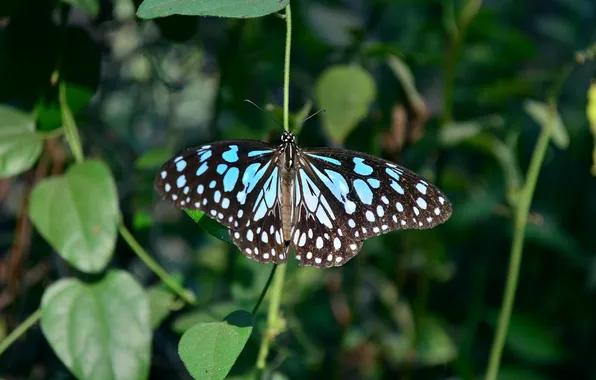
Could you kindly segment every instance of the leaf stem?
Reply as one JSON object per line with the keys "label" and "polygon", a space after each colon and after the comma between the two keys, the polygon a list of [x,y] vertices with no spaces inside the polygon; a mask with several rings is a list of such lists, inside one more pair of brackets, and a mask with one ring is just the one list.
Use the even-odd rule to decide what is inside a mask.
{"label": "leaf stem", "polygon": [[[491,352],[487,371],[486,380],[497,380],[501,357],[507,334],[516,292],[519,276],[520,268],[523,252],[523,246],[525,233],[528,217],[530,207],[538,177],[551,136],[553,113],[551,113],[552,118],[547,127],[542,129],[534,150],[528,172],[526,182],[521,191],[515,214],[515,229],[511,249],[510,260],[505,290],[500,313]],[[551,101],[551,111],[554,111],[555,103]]]}
{"label": "leaf stem", "polygon": [[119,231],[121,235],[135,253],[170,289],[186,302],[193,305],[196,301],[195,295],[189,290],[185,289],[175,280],[154,260],[150,256],[133,237],[123,223],[120,223],[119,227]]}
{"label": "leaf stem", "polygon": [[285,55],[284,66],[283,108],[283,122],[284,130],[289,132],[289,92],[290,70],[290,57],[291,47],[292,29],[292,25],[291,10],[289,2],[285,9],[286,31]]}
{"label": "leaf stem", "polygon": [[271,271],[268,279],[261,293],[257,302],[252,311],[252,312],[253,317],[257,313],[260,306],[264,298],[265,297],[276,272],[277,266],[279,265],[275,264],[274,265]]}
{"label": "leaf stem", "polygon": [[41,309],[37,309],[37,310],[18,326],[7,336],[0,342],[0,355],[6,351],[13,343],[23,335],[24,335],[27,330],[40,320],[41,316]]}

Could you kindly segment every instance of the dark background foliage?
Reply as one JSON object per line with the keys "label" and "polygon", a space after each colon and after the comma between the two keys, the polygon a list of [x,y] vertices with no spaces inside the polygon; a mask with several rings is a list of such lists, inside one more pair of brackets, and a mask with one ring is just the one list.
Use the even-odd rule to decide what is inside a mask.
{"label": "dark background foliage", "polygon": [[[300,146],[335,145],[383,156],[431,178],[448,194],[455,207],[450,221],[430,231],[399,231],[367,241],[359,255],[343,267],[323,271],[290,264],[282,307],[287,329],[277,337],[269,359],[280,378],[392,378],[435,379],[480,377],[485,371],[506,278],[513,227],[511,200],[527,169],[541,127],[523,109],[526,99],[546,101],[559,80],[564,77],[557,106],[569,137],[568,147],[550,144],[539,178],[528,226],[518,292],[502,363],[501,379],[596,378],[596,255],[595,232],[596,182],[590,173],[593,141],[586,116],[587,92],[596,67],[593,60],[575,64],[576,54],[596,42],[596,3],[591,0],[486,1],[468,26],[461,44],[454,44],[449,31],[466,2],[430,0],[320,1],[292,1],[294,18],[290,107],[296,113],[310,100],[317,111],[315,87],[322,72],[336,64],[360,65],[372,74],[378,90],[369,115],[339,143],[330,140],[318,116],[303,124],[299,137]],[[282,129],[243,99],[268,107],[273,117],[281,120],[284,22],[274,15],[247,20],[174,16],[148,21],[135,18],[138,0],[102,0],[96,13],[71,0],[74,8],[49,0],[3,0],[0,6],[0,102],[36,112],[39,131],[52,132],[61,125],[58,90],[51,76],[58,67],[67,83],[68,100],[78,123],[86,154],[106,160],[115,176],[124,223],[168,271],[177,273],[197,295],[200,305],[171,313],[154,333],[150,378],[187,378],[186,371],[176,353],[181,332],[212,313],[220,318],[236,308],[252,308],[270,268],[247,260],[234,248],[204,232],[183,213],[159,201],[151,183],[159,165],[181,149],[215,140],[233,138],[277,139]],[[0,285],[0,337],[38,306],[43,289],[55,279],[76,274],[32,229],[23,211],[30,188],[40,172],[35,168],[17,177],[0,180]],[[11,378],[54,379],[71,377],[36,328],[0,358],[0,375]],[[129,270],[143,285],[155,284],[155,278],[120,240],[110,266]],[[254,367],[265,317],[259,314],[253,334],[230,375],[241,376]],[[38,166],[51,164],[53,174],[59,174],[72,158],[62,139],[49,139]],[[393,56],[408,64],[424,103],[415,103],[386,61]],[[457,134],[464,129],[471,131],[467,139]]]}

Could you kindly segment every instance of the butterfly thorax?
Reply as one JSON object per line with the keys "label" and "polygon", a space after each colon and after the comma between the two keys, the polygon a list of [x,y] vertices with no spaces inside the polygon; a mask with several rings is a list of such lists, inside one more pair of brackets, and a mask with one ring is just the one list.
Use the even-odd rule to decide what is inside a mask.
{"label": "butterfly thorax", "polygon": [[295,208],[293,207],[294,199],[294,193],[295,183],[294,185],[295,173],[296,154],[297,148],[295,142],[295,138],[293,134],[289,132],[284,132],[281,137],[282,143],[280,148],[282,152],[279,163],[281,176],[280,186],[281,198],[280,196],[281,210],[281,215],[283,231],[283,240],[287,243],[290,239],[293,225],[295,224]]}

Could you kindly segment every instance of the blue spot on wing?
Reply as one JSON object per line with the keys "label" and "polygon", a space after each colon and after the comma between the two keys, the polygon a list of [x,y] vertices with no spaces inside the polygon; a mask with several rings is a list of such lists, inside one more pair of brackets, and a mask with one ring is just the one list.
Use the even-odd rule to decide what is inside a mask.
{"label": "blue spot on wing", "polygon": [[224,187],[224,191],[228,192],[232,190],[235,186],[239,175],[239,169],[235,167],[231,167],[225,175],[223,181]]}
{"label": "blue spot on wing", "polygon": [[222,154],[222,158],[226,161],[231,163],[234,162],[238,161],[239,157],[238,156],[238,146],[236,145],[230,145],[230,150],[227,151]]}
{"label": "blue spot on wing", "polygon": [[339,160],[332,158],[324,156],[314,154],[310,153],[307,153],[308,156],[316,158],[333,164],[339,166],[341,166],[341,162]]}
{"label": "blue spot on wing", "polygon": [[355,189],[358,196],[363,203],[370,205],[372,202],[373,196],[372,192],[370,188],[366,183],[366,182],[360,179],[356,179],[353,184],[354,188]]}
{"label": "blue spot on wing", "polygon": [[205,162],[197,169],[196,174],[198,176],[202,175],[208,168],[207,162]]}
{"label": "blue spot on wing", "polygon": [[265,154],[270,153],[273,151],[271,150],[256,150],[248,153],[248,157],[252,157]]}
{"label": "blue spot on wing", "polygon": [[201,162],[203,162],[209,158],[212,154],[211,150],[208,150],[203,152],[199,155],[200,161]]}
{"label": "blue spot on wing", "polygon": [[355,157],[354,156],[353,161],[355,165],[354,170],[355,173],[362,175],[369,175],[373,173],[373,168],[370,166],[364,163],[364,158]]}

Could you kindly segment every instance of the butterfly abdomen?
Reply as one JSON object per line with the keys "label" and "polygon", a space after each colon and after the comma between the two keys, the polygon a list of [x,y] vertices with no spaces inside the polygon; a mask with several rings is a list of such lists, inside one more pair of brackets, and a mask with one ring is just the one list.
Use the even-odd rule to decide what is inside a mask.
{"label": "butterfly abdomen", "polygon": [[281,214],[283,230],[283,240],[287,243],[291,238],[292,229],[294,222],[294,214],[295,216],[294,207],[294,183],[295,171],[293,167],[288,168],[283,159],[282,161],[280,165],[281,172],[280,191],[281,195],[280,199],[281,207]]}

